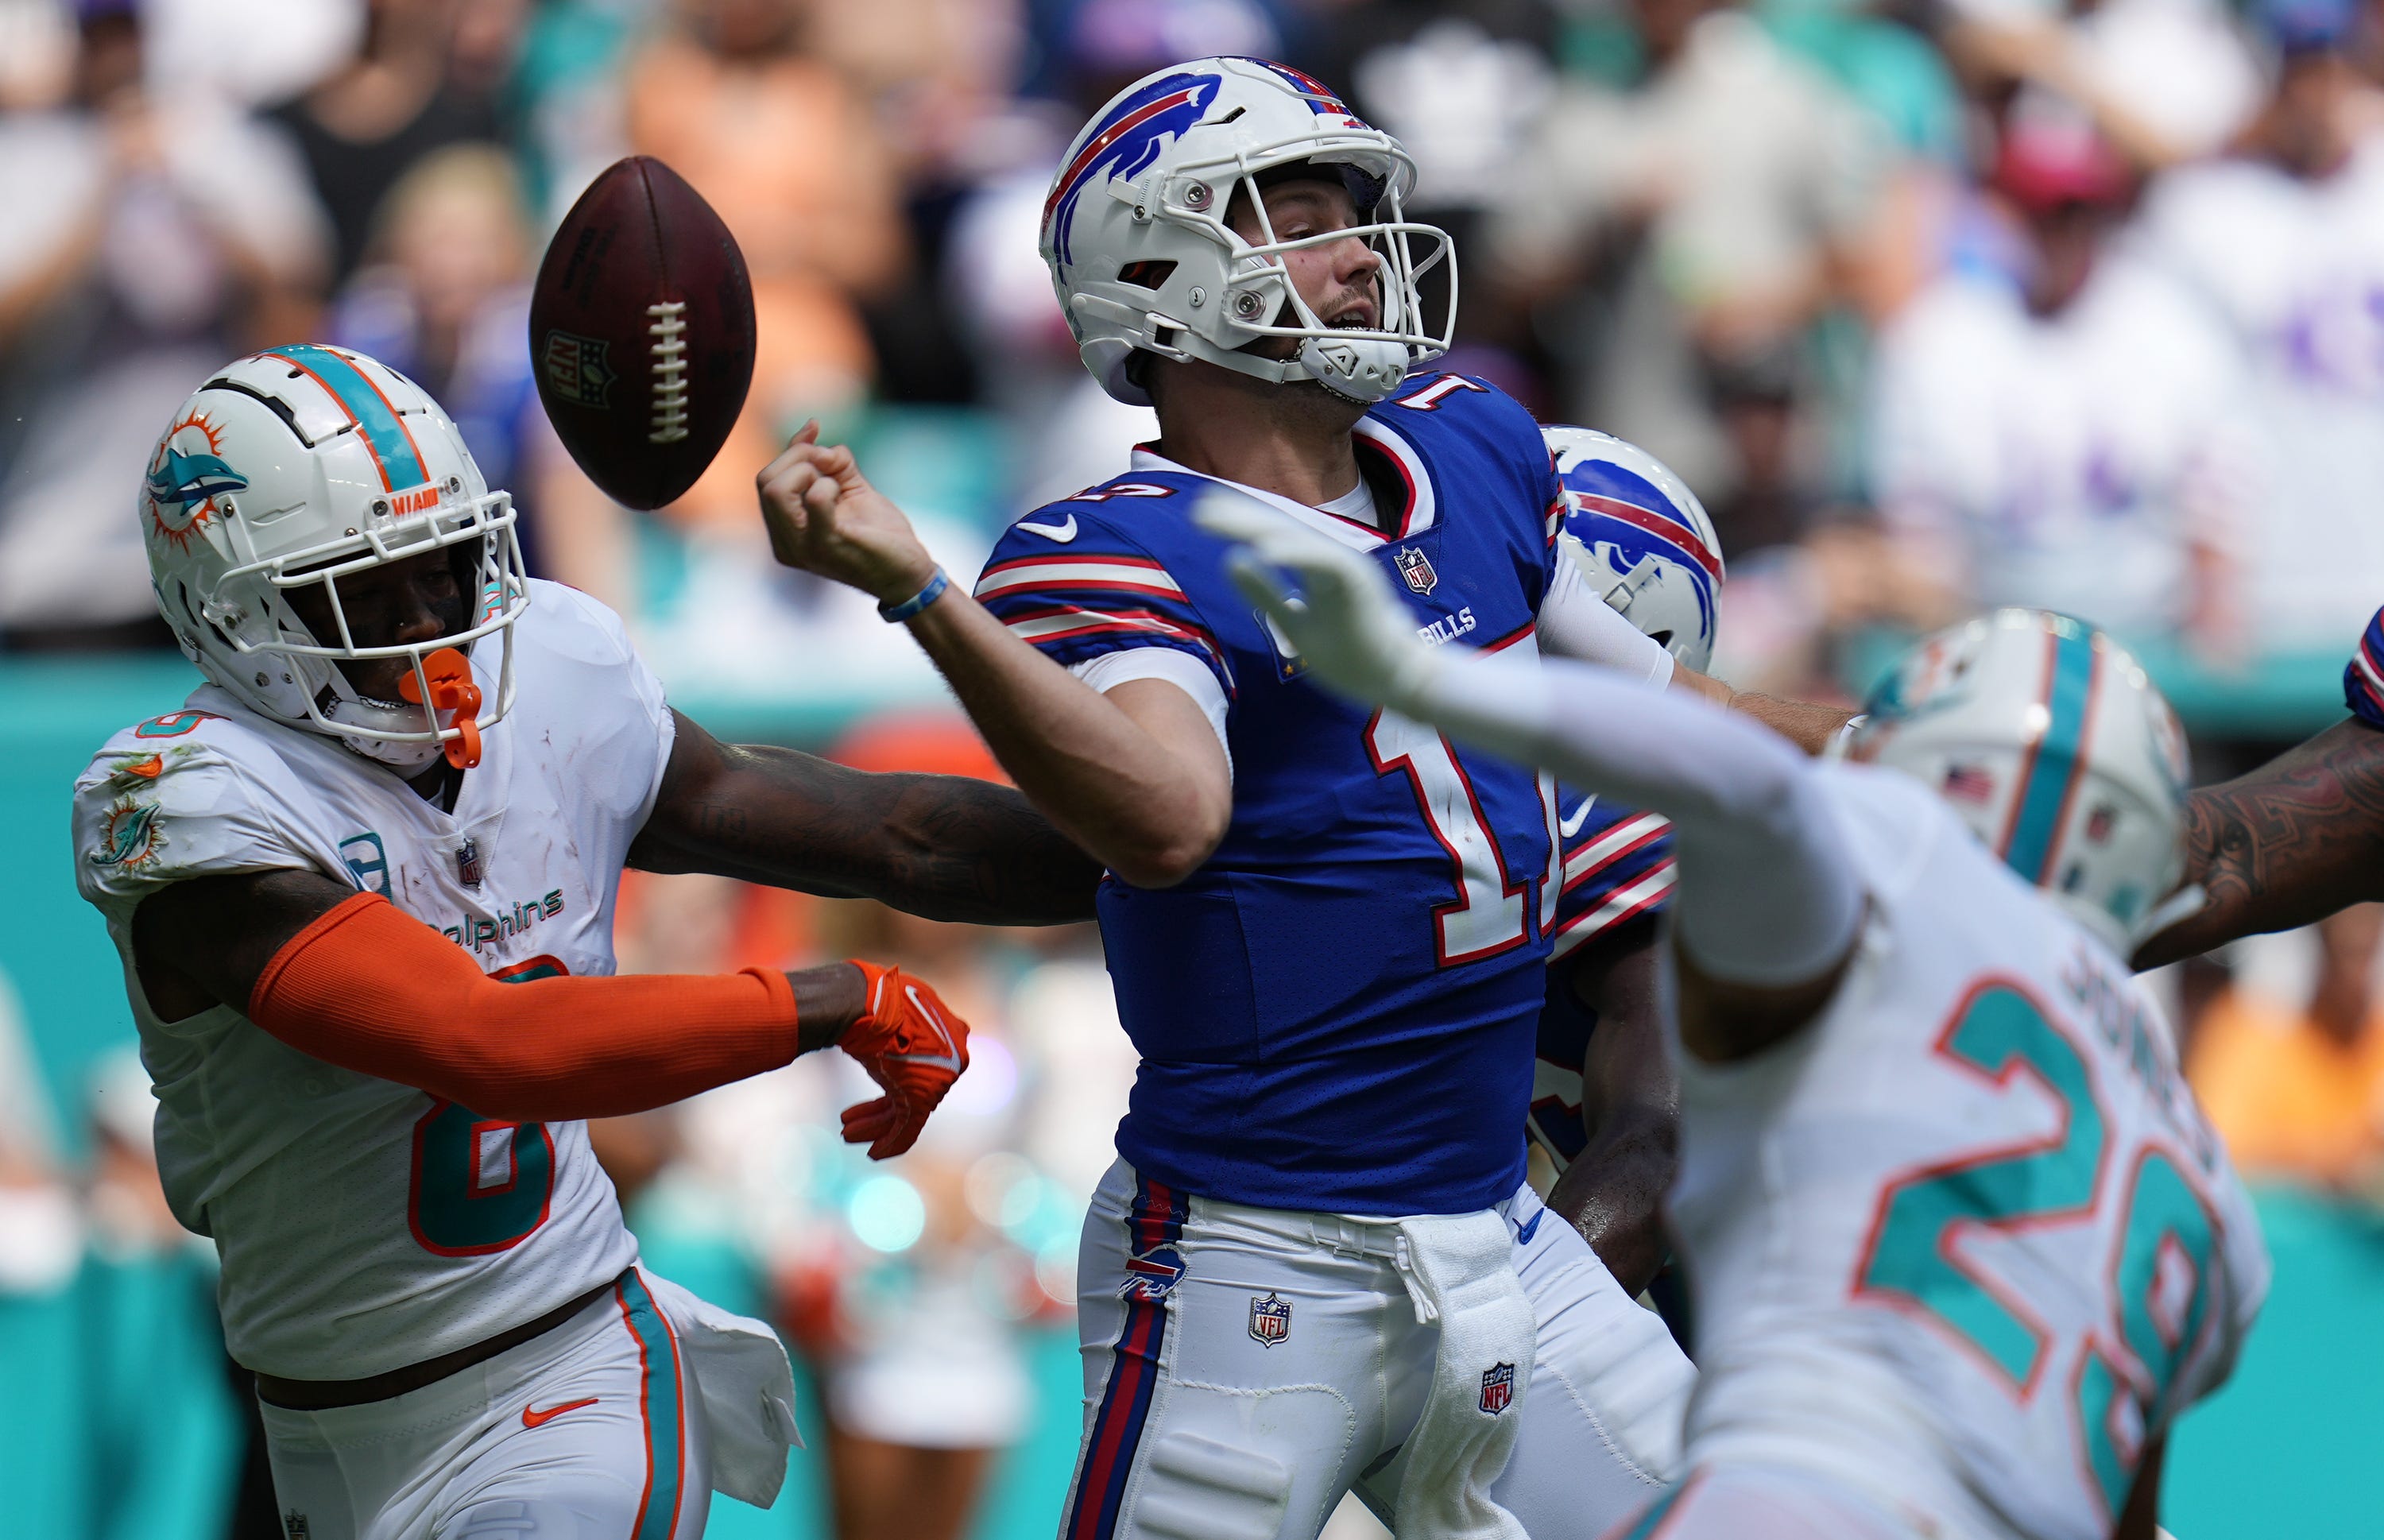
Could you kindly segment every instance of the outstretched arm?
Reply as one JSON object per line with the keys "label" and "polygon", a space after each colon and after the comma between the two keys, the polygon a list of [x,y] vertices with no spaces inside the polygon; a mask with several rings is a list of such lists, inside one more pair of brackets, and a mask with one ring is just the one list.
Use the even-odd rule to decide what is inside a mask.
{"label": "outstretched arm", "polygon": [[1678,1087],[1662,1040],[1663,1019],[1658,990],[1658,926],[1651,915],[1599,940],[1572,961],[1567,984],[1598,1016],[1583,1062],[1583,1120],[1589,1141],[1551,1188],[1547,1205],[1584,1236],[1615,1278],[1634,1297],[1643,1291],[1663,1265],[1667,1252],[1659,1207],[1677,1170]]}
{"label": "outstretched arm", "polygon": [[573,976],[544,972],[510,982],[488,975],[466,950],[388,901],[304,869],[201,876],[164,887],[142,900],[132,918],[133,948],[143,992],[155,1015],[172,1022],[223,1002],[291,1047],[330,1064],[423,1090],[490,1116],[526,1121],[564,1121],[641,1112],[784,1064],[801,1053],[840,1045],[888,1093],[844,1113],[847,1141],[870,1143],[877,1159],[904,1151],[967,1062],[967,1027],[923,984],[897,971],[852,962],[787,973],[757,968],[725,975]]}
{"label": "outstretched arm", "polygon": [[1641,632],[1580,579],[1578,567],[1563,562],[1540,612],[1538,632],[1541,652],[1608,666],[1656,686],[1681,689],[1755,718],[1813,755],[1821,753],[1853,715],[1841,708],[1732,689],[1723,681],[1677,663],[1659,642]]}
{"label": "outstretched arm", "polygon": [[[1779,735],[1706,702],[1567,660],[1479,654],[1424,644],[1376,565],[1248,500],[1211,496],[1198,515],[1207,528],[1246,545],[1233,564],[1235,579],[1295,643],[1315,676],[1336,689],[1429,723],[1504,756],[1555,770],[1565,781],[1672,819],[1679,876],[1675,904],[1682,1040],[1691,1053],[1717,1062],[1754,1054],[1808,1022],[1831,998],[1856,936],[1864,898],[1811,760]],[[1284,574],[1297,577],[1301,594],[1289,594]]]}
{"label": "outstretched arm", "polygon": [[1129,885],[1161,888],[1182,881],[1209,858],[1228,828],[1232,804],[1230,771],[1216,733],[1189,693],[1164,679],[1136,679],[1103,693],[1024,642],[957,585],[928,590],[938,570],[899,508],[868,484],[847,449],[818,445],[815,425],[807,425],[757,478],[762,510],[777,560],[862,590],[886,606],[926,598],[906,623],[1021,789],[1064,834]]}
{"label": "outstretched arm", "polygon": [[777,746],[725,745],[682,714],[656,806],[630,851],[629,864],[656,873],[703,872],[832,896],[867,896],[928,918],[1001,924],[1051,924],[1090,917],[1101,865],[1069,842],[1015,790],[970,777],[913,774],[868,774]]}
{"label": "outstretched arm", "polygon": [[2192,956],[2244,936],[2303,925],[2353,903],[2384,898],[2384,733],[2355,719],[2339,724],[2242,777],[2192,792],[2187,807],[2187,882],[2200,885],[2208,896],[2204,907],[2151,938],[2134,954],[2140,970]]}

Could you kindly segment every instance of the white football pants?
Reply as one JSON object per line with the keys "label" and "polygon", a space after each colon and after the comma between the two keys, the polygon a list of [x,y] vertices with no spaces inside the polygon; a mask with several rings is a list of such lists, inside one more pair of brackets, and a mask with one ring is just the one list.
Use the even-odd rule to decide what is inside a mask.
{"label": "white football pants", "polygon": [[675,1331],[634,1271],[561,1326],[413,1392],[378,1401],[315,1412],[260,1403],[276,1492],[290,1540],[701,1540],[712,1486],[703,1415]]}
{"label": "white football pants", "polygon": [[[1419,1323],[1384,1225],[1182,1197],[1154,1213],[1132,1168],[1119,1161],[1093,1197],[1079,1260],[1079,1323],[1086,1381],[1085,1428],[1061,1540],[1312,1540],[1348,1489],[1389,1522],[1404,1469],[1401,1454],[1431,1388],[1439,1326]],[[1525,1186],[1499,1208],[1514,1238],[1513,1262],[1533,1308],[1538,1341],[1516,1445],[1489,1495],[1537,1540],[1592,1540],[1646,1504],[1677,1472],[1682,1418],[1695,1373],[1658,1317],[1629,1298],[1582,1238]]]}
{"label": "white football pants", "polygon": [[1697,1468],[1668,1492],[1607,1536],[1606,1540],[1925,1540],[1943,1533],[1939,1525],[1923,1520],[1903,1521],[1847,1484],[1822,1474],[1785,1468],[1735,1466]]}

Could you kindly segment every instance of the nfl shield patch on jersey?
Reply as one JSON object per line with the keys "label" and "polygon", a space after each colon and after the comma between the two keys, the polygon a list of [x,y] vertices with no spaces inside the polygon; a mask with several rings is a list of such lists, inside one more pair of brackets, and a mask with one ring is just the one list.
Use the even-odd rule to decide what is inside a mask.
{"label": "nfl shield patch on jersey", "polygon": [[1287,1338],[1292,1310],[1290,1303],[1282,1300],[1272,1291],[1263,1298],[1251,1297],[1248,1335],[1269,1348]]}
{"label": "nfl shield patch on jersey", "polygon": [[1484,1372],[1479,1404],[1482,1411],[1494,1416],[1502,1413],[1511,1404],[1515,1372],[1513,1363],[1501,1362]]}
{"label": "nfl shield patch on jersey", "polygon": [[1419,595],[1429,595],[1437,583],[1437,575],[1422,548],[1403,545],[1397,553],[1396,562],[1408,586]]}

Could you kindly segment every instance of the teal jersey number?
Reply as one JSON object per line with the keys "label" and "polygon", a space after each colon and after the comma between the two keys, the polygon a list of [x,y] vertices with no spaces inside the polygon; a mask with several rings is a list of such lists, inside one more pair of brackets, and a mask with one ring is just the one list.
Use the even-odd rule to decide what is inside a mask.
{"label": "teal jersey number", "polygon": [[[1886,1187],[1856,1275],[1855,1294],[1918,1311],[1990,1365],[2022,1402],[2033,1397],[2051,1335],[2019,1298],[1967,1261],[1959,1248],[1968,1232],[2030,1229],[2091,1220],[2112,1186],[2103,1180],[2110,1133],[2080,1051],[2017,983],[1991,978],[1974,986],[1938,1042],[1937,1052],[2008,1089],[2022,1071],[2049,1092],[2062,1109],[2061,1127],[2049,1137],[1958,1157],[1899,1177]],[[2077,1385],[2080,1436],[2098,1494],[2114,1517],[2124,1504],[2148,1429],[2206,1317],[2218,1233],[2205,1203],[2171,1159],[2147,1149],[2130,1170],[2114,1275],[2114,1351],[2099,1331],[2084,1347]],[[2132,1428],[2122,1428],[2117,1397],[2133,1401]]]}
{"label": "teal jersey number", "polygon": [[[409,1226],[417,1243],[436,1255],[456,1257],[492,1254],[517,1245],[545,1222],[553,1187],[554,1155],[553,1138],[541,1123],[515,1124],[488,1118],[451,1101],[437,1099],[416,1124],[414,1133],[408,1211]],[[567,971],[555,958],[540,957],[491,975],[498,982],[515,983],[564,975]],[[502,1171],[492,1169],[493,1140],[505,1140]]]}

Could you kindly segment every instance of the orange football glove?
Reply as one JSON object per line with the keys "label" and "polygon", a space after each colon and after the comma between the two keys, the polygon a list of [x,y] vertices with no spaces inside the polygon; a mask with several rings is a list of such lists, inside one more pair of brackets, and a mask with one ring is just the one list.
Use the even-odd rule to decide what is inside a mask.
{"label": "orange football glove", "polygon": [[887,1094],[879,1099],[846,1109],[842,1113],[843,1137],[847,1143],[868,1143],[871,1159],[884,1160],[910,1150],[928,1118],[968,1063],[967,1025],[946,1006],[929,987],[899,970],[851,959],[864,975],[865,1007],[838,1045],[856,1060]]}

